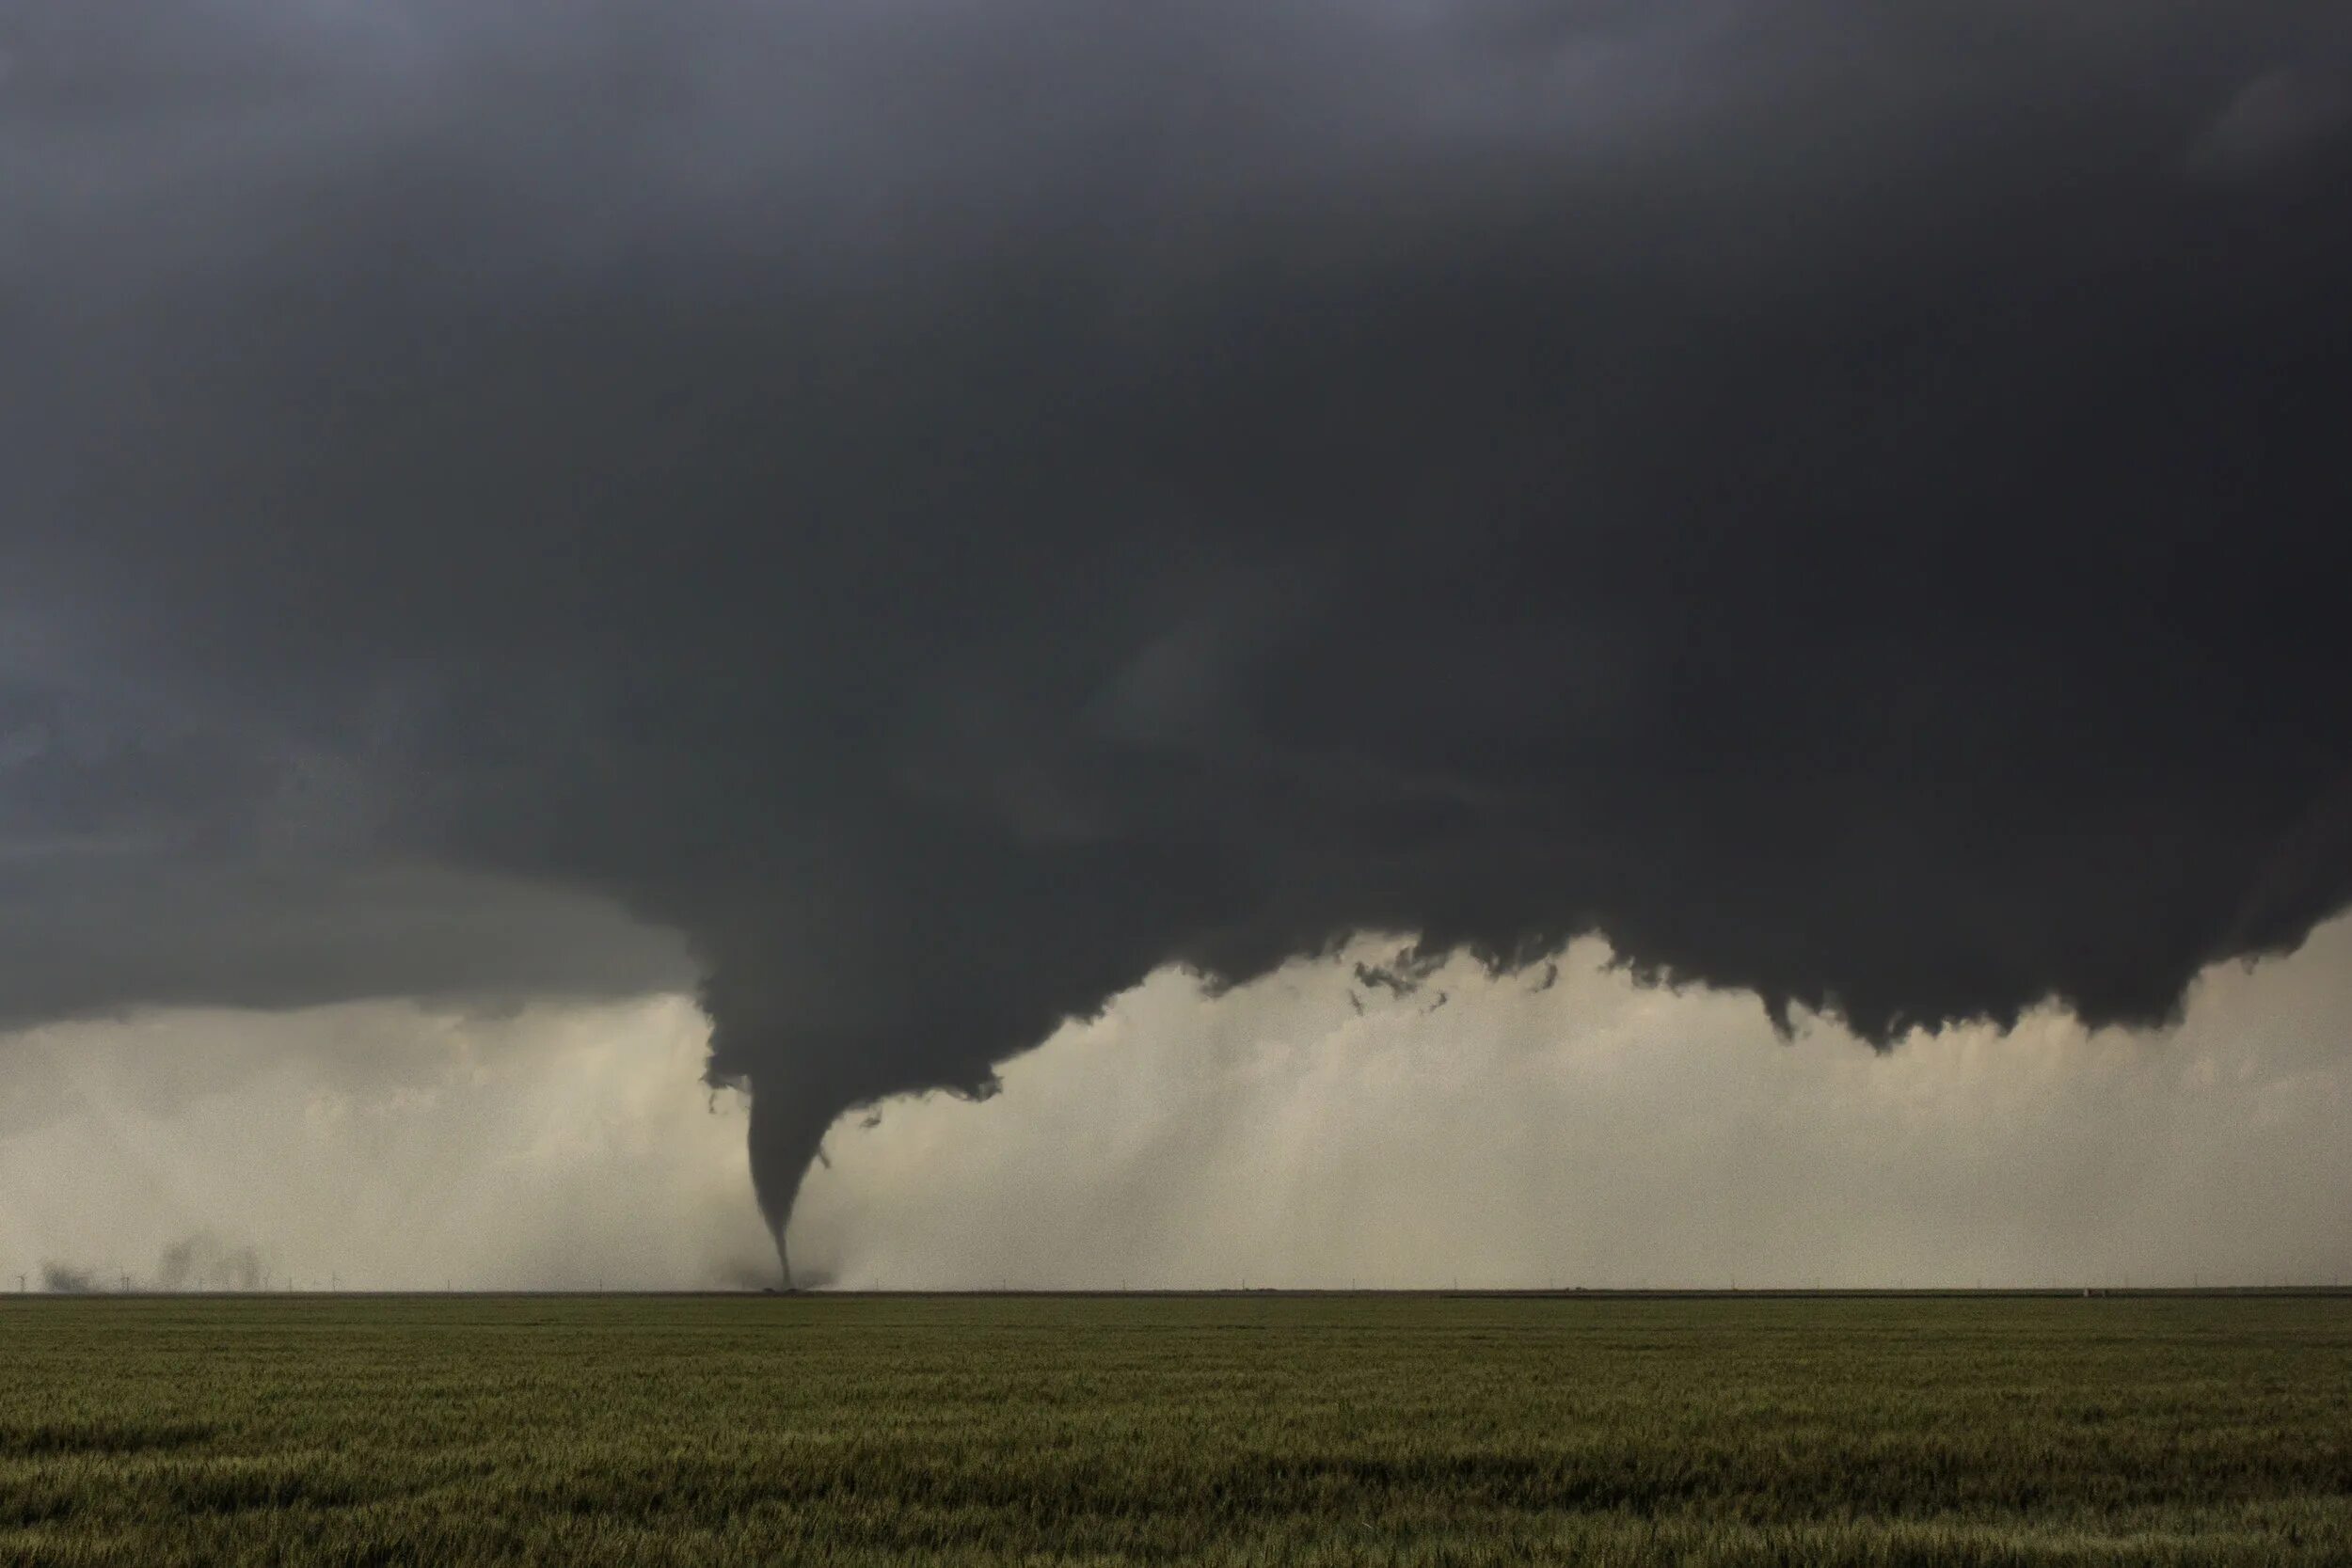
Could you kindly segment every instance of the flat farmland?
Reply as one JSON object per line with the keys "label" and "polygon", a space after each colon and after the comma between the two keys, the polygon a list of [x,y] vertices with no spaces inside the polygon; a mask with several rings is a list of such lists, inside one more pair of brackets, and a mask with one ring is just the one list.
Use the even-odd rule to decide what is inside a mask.
{"label": "flat farmland", "polygon": [[0,1561],[14,1563],[2331,1563],[2352,1562],[2352,1300],[2323,1296],[1695,1298],[1247,1295],[1198,1297],[335,1297],[0,1299]]}

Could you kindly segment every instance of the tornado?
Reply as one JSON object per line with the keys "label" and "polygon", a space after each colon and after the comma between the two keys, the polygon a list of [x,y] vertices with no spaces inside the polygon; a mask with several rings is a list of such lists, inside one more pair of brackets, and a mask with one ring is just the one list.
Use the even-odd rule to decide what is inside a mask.
{"label": "tornado", "polygon": [[819,1157],[824,1132],[841,1107],[789,1094],[781,1085],[768,1092],[755,1080],[747,1086],[751,1097],[749,1155],[755,1197],[774,1242],[782,1288],[789,1291],[798,1289],[789,1258],[787,1229],[802,1186],[812,1164]]}

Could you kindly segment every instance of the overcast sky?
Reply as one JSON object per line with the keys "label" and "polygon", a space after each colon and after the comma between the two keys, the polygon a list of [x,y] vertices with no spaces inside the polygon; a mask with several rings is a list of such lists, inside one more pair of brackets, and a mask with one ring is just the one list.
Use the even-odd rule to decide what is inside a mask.
{"label": "overcast sky", "polygon": [[[2209,965],[2293,950],[2352,897],[2352,24],[2334,0],[1210,0],[1162,8],[1063,0],[0,1],[0,1095],[39,1104],[76,1052],[122,1104],[163,1108],[229,1010],[287,1047],[215,1102],[271,1127],[348,1053],[404,1058],[389,1021],[500,1017],[547,1105],[596,1101],[628,1055],[548,1044],[532,1020],[647,1017],[648,998],[691,995],[712,1026],[701,1076],[743,1095],[757,1205],[779,1227],[841,1114],[908,1094],[984,1146],[1000,1067],[1157,974],[1244,987],[1379,932],[1400,937],[1358,988],[1431,1014],[1429,1046],[1512,1079],[1509,1009],[1461,978],[1473,960],[1504,998],[1599,940],[1640,976],[1711,987],[1831,1062],[1802,1021],[1835,1019],[1853,1117],[1921,1068],[1915,1030],[2164,1029]],[[513,1127],[457,1103],[414,1141],[458,1187]],[[2142,1080],[2101,1078],[2105,1035],[2078,1048],[2082,1138],[2122,1137]],[[811,1270],[891,1269],[885,1251],[809,1212]],[[1691,1087],[1724,1114],[1770,1088],[1728,1041]],[[845,1160],[819,1179],[836,1219],[891,1189],[886,1162],[860,1198]],[[10,1113],[10,1168],[74,1117]],[[709,1118],[680,1122],[675,1180],[691,1182]],[[1151,1096],[1186,1102],[1184,1027]],[[1211,1137],[1186,1187],[1247,1159]],[[2060,1179],[1986,1204],[2076,1204]],[[60,1249],[119,1254],[130,1228]],[[1336,1076],[1330,1115],[1370,1103]]]}

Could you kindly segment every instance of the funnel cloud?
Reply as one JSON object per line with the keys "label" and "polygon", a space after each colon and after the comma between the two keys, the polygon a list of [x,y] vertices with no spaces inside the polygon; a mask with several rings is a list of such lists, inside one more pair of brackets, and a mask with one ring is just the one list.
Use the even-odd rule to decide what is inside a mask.
{"label": "funnel cloud", "polygon": [[714,1082],[750,1090],[752,1174],[775,1234],[839,1112],[926,1088],[986,1096],[999,1064],[1168,965],[1232,986],[1372,932],[1409,936],[1367,985],[1406,986],[1455,953],[1539,985],[1571,939],[1598,935],[1640,976],[1755,991],[1773,1016],[1831,1015],[1867,1041],[2059,1005],[2091,1026],[2166,1021],[2204,965],[2292,949],[2352,895],[2351,511],[2352,33],[2332,3],[1609,4],[1607,0],[1214,0],[1172,9],[1019,0],[993,5],[228,0],[0,9],[0,906],[40,936],[0,945],[0,1015],[15,1025],[170,1006],[309,1006],[362,997],[641,995],[701,974]]}

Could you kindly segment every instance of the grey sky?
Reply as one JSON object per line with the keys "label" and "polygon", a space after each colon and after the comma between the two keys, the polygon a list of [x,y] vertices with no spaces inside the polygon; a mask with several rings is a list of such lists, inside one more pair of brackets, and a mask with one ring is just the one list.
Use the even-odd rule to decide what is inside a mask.
{"label": "grey sky", "polygon": [[2325,2],[1629,6],[1606,0],[812,4],[12,0],[0,23],[0,892],[21,924],[0,954],[0,1017],[22,1022],[166,1006],[639,994],[702,974],[716,1081],[750,1085],[759,1196],[781,1219],[819,1137],[845,1107],[925,1087],[984,1091],[995,1065],[1170,964],[1239,982],[1366,930],[1410,931],[1510,972],[1600,932],[1634,965],[1836,1015],[1880,1045],[1928,1021],[2013,1021],[2054,997],[2098,1024],[2160,1021],[2208,962],[2293,946],[2352,894],[2352,705],[2343,703],[2352,324],[2346,24]]}

